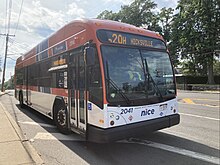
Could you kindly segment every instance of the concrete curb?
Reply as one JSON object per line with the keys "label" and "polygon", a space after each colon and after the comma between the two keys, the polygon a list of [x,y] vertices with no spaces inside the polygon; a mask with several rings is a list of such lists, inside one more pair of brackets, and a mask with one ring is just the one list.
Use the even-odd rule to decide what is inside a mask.
{"label": "concrete curb", "polygon": [[0,105],[3,109],[3,110],[11,124],[15,131],[22,143],[25,149],[36,165],[43,165],[44,163],[39,154],[31,144],[22,132],[21,128],[19,126],[9,113],[2,104],[0,101]]}

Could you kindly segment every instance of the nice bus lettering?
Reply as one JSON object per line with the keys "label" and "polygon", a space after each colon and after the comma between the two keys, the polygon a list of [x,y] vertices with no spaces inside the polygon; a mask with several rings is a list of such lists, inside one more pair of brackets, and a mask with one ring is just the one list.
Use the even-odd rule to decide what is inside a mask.
{"label": "nice bus lettering", "polygon": [[141,111],[141,116],[145,116],[152,115],[156,112],[155,111],[154,109],[148,109]]}

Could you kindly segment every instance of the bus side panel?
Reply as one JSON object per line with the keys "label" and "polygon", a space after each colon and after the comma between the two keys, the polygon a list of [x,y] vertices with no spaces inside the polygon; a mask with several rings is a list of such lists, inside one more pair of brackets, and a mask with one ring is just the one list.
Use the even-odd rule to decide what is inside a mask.
{"label": "bus side panel", "polygon": [[32,107],[37,110],[44,114],[48,115],[51,111],[52,114],[53,106],[55,99],[56,95],[54,95],[46,93],[34,91],[30,91],[31,101],[31,107]]}
{"label": "bus side panel", "polygon": [[105,128],[105,123],[106,121],[104,115],[105,110],[100,109],[99,107],[92,103],[88,101],[87,105],[88,107],[87,106],[88,112],[88,124],[90,124],[98,127]]}

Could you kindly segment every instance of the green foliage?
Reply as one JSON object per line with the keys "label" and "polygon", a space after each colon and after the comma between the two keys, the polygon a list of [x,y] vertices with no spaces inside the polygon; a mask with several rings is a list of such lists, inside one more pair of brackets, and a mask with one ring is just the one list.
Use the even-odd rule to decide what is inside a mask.
{"label": "green foliage", "polygon": [[[111,20],[118,21],[131,24],[136,26],[139,27],[143,27],[148,29],[154,31],[158,32],[164,37],[165,41],[170,42],[171,38],[171,30],[172,26],[171,26],[174,9],[170,8],[162,8],[160,12],[156,13],[152,11],[158,6],[152,1],[150,0],[135,0],[134,2],[129,5],[126,5],[122,6],[120,11],[116,13],[111,12],[113,11],[108,11],[106,10],[99,14],[97,18],[102,19],[106,19]],[[172,58],[174,62],[175,65],[177,65],[177,57],[173,56]],[[169,45],[168,43],[168,47],[172,47]]]}
{"label": "green foliage", "polygon": [[214,75],[220,75],[220,60],[214,60],[214,68],[213,66],[214,70]]}
{"label": "green foliage", "polygon": [[183,70],[185,74],[190,75],[208,75],[208,83],[210,84],[214,83],[214,74],[219,67],[216,63],[213,57],[216,50],[219,50],[220,46],[220,0],[179,0],[175,13],[173,8],[163,8],[157,13],[153,10],[158,6],[153,1],[149,0],[134,0],[134,2],[129,5],[122,6],[120,11],[115,13],[106,10],[101,13],[97,18],[104,19],[108,19],[128,23],[134,25],[138,27],[145,27],[151,30],[159,32],[164,38],[167,43],[171,56],[173,62],[175,66],[180,65],[185,68]]}
{"label": "green foliage", "polygon": [[180,0],[177,9],[180,11],[174,17],[172,27],[172,51],[181,58],[187,60],[188,64],[187,69],[189,70],[189,74],[195,75],[199,75],[208,74],[208,84],[214,84],[213,71],[213,64],[214,58],[213,58],[215,50],[220,48],[220,35],[219,37],[220,30],[220,23],[219,16],[220,18],[219,0]]}
{"label": "green foliage", "polygon": [[11,79],[9,79],[6,83],[5,81],[4,86],[5,90],[10,89],[14,89],[14,78],[12,75]]}
{"label": "green foliage", "polygon": [[[103,19],[107,19],[111,20],[118,21],[131,24],[136,26],[139,27],[146,25],[149,26],[155,26],[152,20],[153,19],[155,19],[155,16],[152,11],[157,5],[153,2],[150,0],[135,0],[134,2],[129,5],[125,5],[121,7],[121,10],[117,13],[113,13],[112,11],[108,11],[106,10],[97,16],[97,18]],[[156,21],[155,22],[156,24]]]}

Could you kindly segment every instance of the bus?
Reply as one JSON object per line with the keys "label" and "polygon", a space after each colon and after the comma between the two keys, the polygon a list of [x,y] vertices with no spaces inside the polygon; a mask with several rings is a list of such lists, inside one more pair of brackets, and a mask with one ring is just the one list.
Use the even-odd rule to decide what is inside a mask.
{"label": "bus", "polygon": [[26,105],[45,115],[54,120],[57,127],[60,132],[66,134],[72,131],[84,136],[86,140],[93,142],[104,143],[128,138],[169,127],[176,125],[180,122],[180,115],[178,114],[176,85],[173,66],[165,43],[161,35],[151,31],[131,25],[119,22],[107,20],[90,19],[74,20],[63,27],[28,52],[17,59],[15,69],[15,97],[18,99],[20,106]]}

